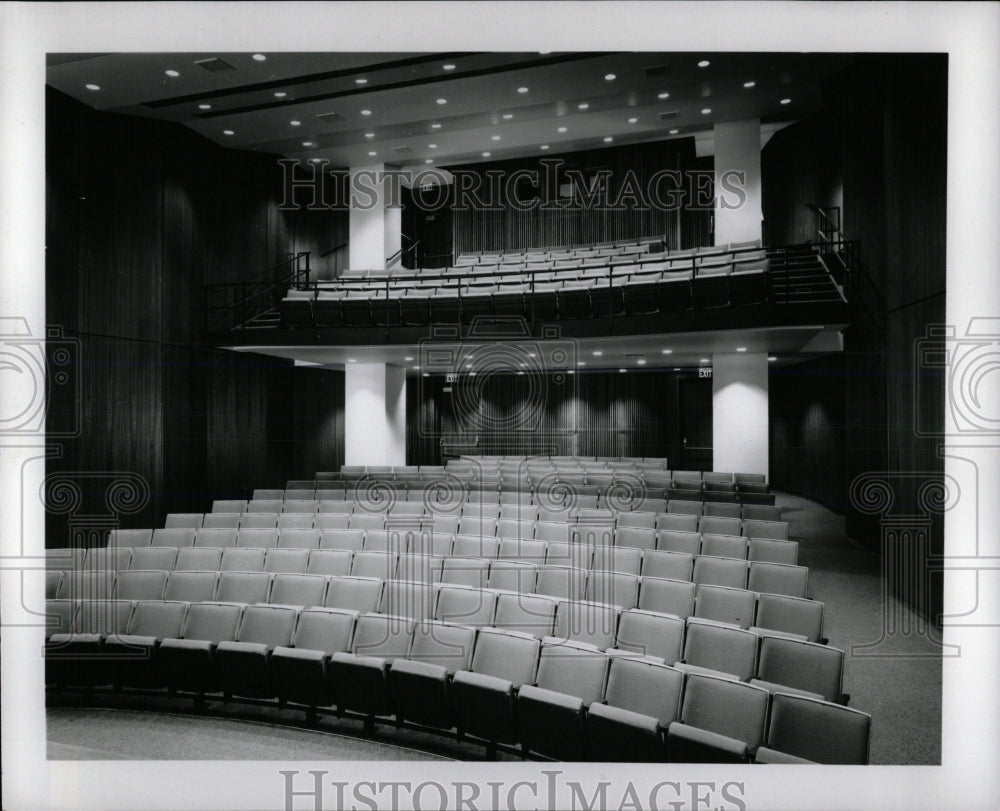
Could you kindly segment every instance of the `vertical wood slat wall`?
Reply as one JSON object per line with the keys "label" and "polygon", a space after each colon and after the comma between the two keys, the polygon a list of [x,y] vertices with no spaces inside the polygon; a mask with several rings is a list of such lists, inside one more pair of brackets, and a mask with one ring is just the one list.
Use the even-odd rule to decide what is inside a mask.
{"label": "vertical wood slat wall", "polygon": [[[686,138],[646,144],[586,151],[552,157],[565,159],[565,169],[578,169],[586,173],[601,168],[611,171],[606,183],[608,204],[553,207],[552,202],[558,200],[558,190],[545,183],[546,172],[540,161],[524,159],[454,167],[453,171],[478,173],[483,176],[483,188],[478,195],[487,206],[472,205],[455,207],[452,212],[452,243],[455,254],[488,250],[513,250],[663,236],[669,248],[692,247],[707,243],[710,236],[711,210],[694,210],[687,203],[680,212],[653,205],[648,192],[652,178],[660,170],[682,171],[686,175],[697,168],[706,171],[704,160],[695,158],[693,139]],[[536,171],[540,180],[541,205],[529,209],[509,204],[501,192],[509,175],[519,168]],[[640,201],[624,196],[620,205],[613,205],[626,184],[626,177],[634,177],[642,191]],[[488,170],[503,172],[503,179],[491,187],[484,173]],[[670,186],[665,182],[658,191],[662,198],[667,198]],[[520,199],[528,199],[529,194],[521,192]]]}
{"label": "vertical wood slat wall", "polygon": [[[273,158],[219,148],[179,125],[94,111],[50,89],[47,93],[46,323],[60,328],[79,353],[66,385],[52,387],[49,424],[62,455],[47,460],[47,471],[75,480],[87,496],[77,512],[99,518],[107,512],[103,489],[116,478],[134,474],[149,483],[149,499],[137,512],[108,518],[129,526],[161,526],[165,512],[209,510],[212,497],[243,494],[246,487],[279,486],[306,469],[328,468],[343,462],[343,373],[295,368],[291,362],[200,347],[202,283],[231,281],[259,273],[293,251],[325,248],[346,233],[347,212],[282,211],[281,173]],[[65,546],[71,516],[47,514],[47,544]]]}

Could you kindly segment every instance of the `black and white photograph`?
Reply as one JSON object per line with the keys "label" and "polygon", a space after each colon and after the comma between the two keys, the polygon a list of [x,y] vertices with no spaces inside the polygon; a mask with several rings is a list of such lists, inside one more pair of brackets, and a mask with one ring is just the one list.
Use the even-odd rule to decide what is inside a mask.
{"label": "black and white photograph", "polygon": [[1000,598],[1000,273],[991,241],[1000,215],[1000,5],[956,3],[390,3],[28,3],[0,2],[0,137],[6,165],[0,186],[0,467],[3,809],[18,809],[805,809],[996,808]]}

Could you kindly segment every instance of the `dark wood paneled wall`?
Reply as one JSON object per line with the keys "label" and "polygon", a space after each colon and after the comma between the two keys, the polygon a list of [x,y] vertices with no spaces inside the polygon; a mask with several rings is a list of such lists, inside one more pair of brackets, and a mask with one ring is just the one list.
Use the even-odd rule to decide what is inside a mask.
{"label": "dark wood paneled wall", "polygon": [[[895,493],[895,516],[917,508],[917,489],[940,479],[944,470],[937,438],[916,435],[916,414],[943,415],[944,397],[942,379],[920,373],[916,360],[917,343],[930,325],[943,323],[945,315],[945,248],[947,156],[947,56],[933,54],[860,56],[826,85],[824,112],[775,134],[763,152],[765,218],[771,234],[787,242],[806,240],[817,223],[803,203],[829,204],[841,194],[845,237],[862,242],[851,293],[852,325],[846,330],[840,387],[817,384],[797,403],[792,392],[786,403],[771,403],[781,417],[812,408],[831,416],[843,409],[845,429],[839,454],[835,426],[800,427],[797,438],[787,430],[772,448],[771,470],[798,470],[803,455],[843,469],[843,477],[802,474],[789,478],[788,487],[829,504],[843,504],[850,535],[878,551],[886,516],[868,514],[850,505],[850,483],[869,473],[886,480]],[[914,605],[931,616],[941,607],[940,577],[933,575],[930,599],[922,588]],[[909,567],[915,580],[927,577],[925,553],[915,545],[901,565]],[[941,515],[932,514],[930,554],[940,553],[944,541]],[[772,373],[772,391],[782,391],[784,383]],[[816,375],[815,367],[808,365],[804,374]],[[917,590],[900,595],[911,600]]]}
{"label": "dark wood paneled wall", "polygon": [[[49,515],[47,530],[49,546],[66,543],[69,524],[87,516],[100,521],[114,520],[105,503],[105,489],[117,478],[135,476],[146,482],[150,499],[119,519],[124,526],[161,526],[166,512],[209,509],[212,497],[237,494],[310,471],[322,460],[342,461],[343,376],[296,368],[289,362],[202,348],[201,285],[208,281],[230,281],[258,273],[296,251],[325,249],[347,235],[347,213],[282,210],[281,171],[273,157],[221,149],[181,127],[145,119],[95,112],[50,89],[47,94],[47,323],[60,327],[80,351],[72,385],[54,388],[51,413],[62,426],[76,426],[75,436],[62,439],[47,471],[66,473],[87,495],[75,516]],[[326,420],[317,421],[318,409],[325,409]],[[310,399],[315,390],[323,390],[322,399]]]}
{"label": "dark wood paneled wall", "polygon": [[[704,245],[711,226],[711,204],[707,210],[693,210],[689,196],[681,209],[657,205],[655,199],[668,200],[673,189],[691,190],[690,172],[699,169],[711,173],[695,156],[694,139],[686,138],[623,147],[591,150],[533,160],[523,159],[450,167],[451,171],[480,178],[474,195],[464,196],[460,188],[451,190],[454,207],[449,215],[439,213],[432,222],[420,213],[409,214],[407,220],[415,231],[414,236],[436,243],[442,220],[450,219],[452,250],[456,253],[485,250],[519,250],[527,248],[632,239],[647,236],[662,236],[672,248]],[[560,185],[569,181],[568,170],[576,170],[588,177],[598,170],[607,171],[606,192],[600,204],[558,205]],[[537,203],[511,204],[507,179],[522,171],[534,172],[539,185],[520,183],[517,197],[524,202],[537,197]],[[653,193],[653,177],[663,169],[684,173],[684,180],[674,185],[665,180]],[[543,161],[564,161],[557,170],[547,170]],[[410,198],[411,208],[419,202],[419,195]],[[494,181],[488,177],[487,172],[499,173]]]}
{"label": "dark wood paneled wall", "polygon": [[[465,377],[455,384],[445,384],[438,378],[413,378],[407,388],[408,458],[410,464],[440,464],[440,438],[478,443],[470,453],[518,455],[537,454],[603,456],[665,456],[672,460],[679,459],[678,374],[664,372],[592,373],[587,374],[530,376],[508,375]],[[711,430],[711,412],[703,415]]]}

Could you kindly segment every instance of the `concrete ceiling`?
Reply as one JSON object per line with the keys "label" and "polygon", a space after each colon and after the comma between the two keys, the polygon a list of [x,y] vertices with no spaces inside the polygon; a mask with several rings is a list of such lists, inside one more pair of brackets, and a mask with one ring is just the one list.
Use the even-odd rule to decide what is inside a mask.
{"label": "concrete ceiling", "polygon": [[333,53],[143,53],[49,54],[46,80],[54,88],[99,110],[177,121],[222,146],[266,152],[304,160],[324,159],[334,168],[386,163],[408,167],[445,166],[540,155],[543,144],[551,154],[694,135],[701,155],[710,150],[712,126],[717,122],[750,118],[762,120],[762,137],[820,107],[820,81],[842,67],[850,57],[844,54],[623,52]]}

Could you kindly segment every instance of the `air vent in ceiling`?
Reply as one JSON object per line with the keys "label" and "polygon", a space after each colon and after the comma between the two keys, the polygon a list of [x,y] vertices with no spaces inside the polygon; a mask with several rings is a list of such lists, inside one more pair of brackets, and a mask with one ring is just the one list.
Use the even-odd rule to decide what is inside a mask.
{"label": "air vent in ceiling", "polygon": [[334,112],[327,112],[329,113],[317,114],[316,118],[326,122],[341,121],[343,120],[342,116],[338,113]]}
{"label": "air vent in ceiling", "polygon": [[229,70],[236,70],[233,66],[218,58],[211,58],[207,59],[197,60],[193,63],[210,72],[217,72]]}
{"label": "air vent in ceiling", "polygon": [[391,147],[392,151],[398,154],[412,154],[412,149],[408,146],[403,146]]}
{"label": "air vent in ceiling", "polygon": [[658,117],[662,120],[668,120],[677,118],[681,114],[676,110],[672,110],[674,111],[661,112]]}
{"label": "air vent in ceiling", "polygon": [[647,77],[652,78],[665,76],[671,72],[671,67],[668,65],[663,64],[663,65],[648,66],[644,68],[644,72]]}

